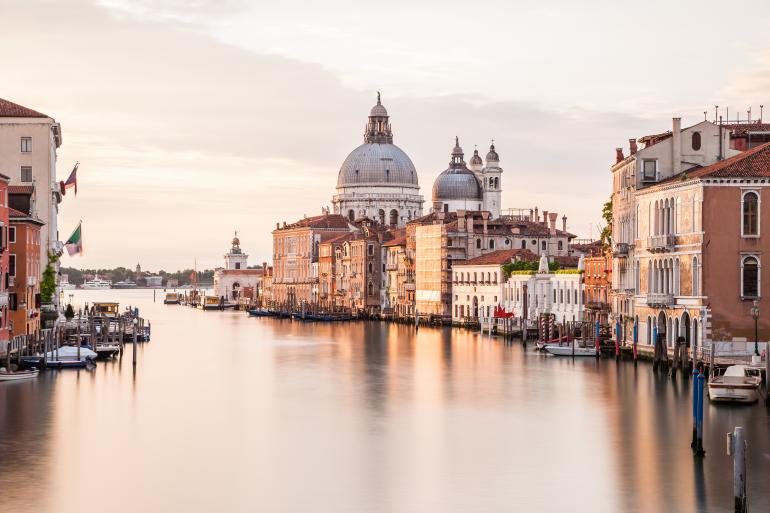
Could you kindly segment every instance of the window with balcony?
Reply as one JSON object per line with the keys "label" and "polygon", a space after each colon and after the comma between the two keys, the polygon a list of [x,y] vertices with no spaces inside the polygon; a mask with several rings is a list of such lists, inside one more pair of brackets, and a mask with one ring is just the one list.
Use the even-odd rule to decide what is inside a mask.
{"label": "window with balcony", "polygon": [[742,199],[742,237],[755,237],[759,235],[759,197],[757,193],[752,191],[748,191],[743,194]]}
{"label": "window with balcony", "polygon": [[757,257],[753,256],[747,256],[742,259],[741,267],[742,269],[741,276],[742,274],[741,292],[742,298],[753,299],[759,297],[760,288],[759,287],[759,262]]}

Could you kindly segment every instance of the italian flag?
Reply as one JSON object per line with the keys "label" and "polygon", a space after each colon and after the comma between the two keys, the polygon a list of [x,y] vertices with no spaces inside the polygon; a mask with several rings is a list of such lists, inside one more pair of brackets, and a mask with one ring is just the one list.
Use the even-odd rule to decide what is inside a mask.
{"label": "italian flag", "polygon": [[83,254],[82,233],[82,220],[73,232],[69,238],[65,243],[65,247],[70,257],[76,254]]}

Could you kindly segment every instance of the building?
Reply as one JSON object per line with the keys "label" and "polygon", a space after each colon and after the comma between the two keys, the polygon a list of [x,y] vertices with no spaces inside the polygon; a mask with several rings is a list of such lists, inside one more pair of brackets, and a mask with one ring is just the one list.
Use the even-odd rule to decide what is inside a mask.
{"label": "building", "polygon": [[452,270],[452,323],[471,322],[476,322],[481,318],[489,318],[494,316],[495,308],[503,306],[503,287],[510,270],[506,266],[515,262],[537,262],[537,256],[529,250],[515,249],[493,251],[485,255],[465,261],[455,263]]}
{"label": "building", "polygon": [[501,182],[502,170],[499,166],[499,158],[493,143],[486,157],[487,164],[485,167],[476,149],[470,163],[470,169],[464,160],[464,153],[459,144],[459,138],[456,137],[448,168],[438,175],[433,185],[432,194],[433,211],[446,213],[461,210],[468,210],[487,211],[494,220],[501,216],[501,197],[502,193]]}
{"label": "building", "polygon": [[10,224],[8,200],[7,190],[10,178],[4,175],[0,175],[0,355],[7,354],[7,344],[11,337],[9,319],[9,267],[10,253],[9,246]]}
{"label": "building", "polygon": [[231,244],[230,250],[224,254],[224,268],[217,268],[214,273],[214,295],[223,298],[227,301],[237,302],[241,299],[256,300],[261,288],[261,281],[264,274],[265,265],[260,269],[248,269],[248,255],[243,252],[240,246],[240,241],[236,232]]}
{"label": "building", "polygon": [[[40,263],[44,269],[47,265],[49,252],[59,256],[63,251],[63,244],[59,241],[58,230],[58,206],[62,198],[62,192],[56,175],[57,151],[62,142],[61,126],[53,118],[41,113],[6,100],[0,99],[0,173],[10,176],[10,186],[23,186],[29,188],[34,196],[32,217],[42,222],[40,232],[42,243],[38,246]],[[54,300],[58,302],[58,294],[54,294]],[[56,268],[58,276],[58,262]]]}
{"label": "building", "polygon": [[414,165],[406,153],[393,143],[393,134],[387,111],[382,103],[378,92],[377,104],[371,109],[364,135],[364,143],[352,151],[344,161],[339,171],[336,192],[332,199],[334,213],[342,215],[352,222],[360,218],[369,218],[383,226],[402,227],[409,221],[422,215],[423,198],[419,193],[418,176]]}
{"label": "building", "polygon": [[407,268],[406,261],[406,251],[407,239],[406,230],[400,232],[391,240],[383,243],[384,281],[382,296],[382,313],[397,318],[404,318],[413,314],[405,309]]}
{"label": "building", "polygon": [[155,275],[151,273],[147,272],[144,276],[144,280],[146,287],[151,288],[159,288],[163,286],[163,277],[160,275]]}
{"label": "building", "polygon": [[318,304],[327,311],[332,310],[336,307],[343,307],[344,303],[342,295],[342,267],[343,243],[353,238],[353,232],[349,232],[323,242],[319,246],[318,270],[319,282],[319,289]]}
{"label": "building", "polygon": [[8,247],[9,257],[8,272],[10,325],[11,337],[21,335],[38,334],[40,326],[40,310],[41,302],[40,293],[41,261],[39,257],[42,239],[41,229],[44,223],[33,215],[30,210],[23,212],[10,207],[9,212],[9,222]]}
{"label": "building", "polygon": [[372,226],[369,221],[364,221],[362,228],[342,243],[339,288],[335,291],[342,299],[341,306],[355,313],[363,313],[369,315],[375,315],[380,313],[381,301],[382,262],[382,244],[385,234],[383,229],[377,225]]}
{"label": "building", "polygon": [[610,310],[610,300],[612,285],[612,253],[601,249],[584,257],[584,271],[583,278],[585,294],[584,304],[585,310],[584,319],[593,325],[598,321],[604,325],[609,324]]}
{"label": "building", "polygon": [[355,230],[355,226],[348,222],[346,217],[324,211],[320,216],[306,217],[292,224],[277,224],[273,234],[273,254],[272,299],[280,305],[295,307],[303,302],[314,303],[319,299],[318,276],[319,271],[318,264],[320,244]]}
{"label": "building", "polygon": [[554,316],[555,322],[574,322],[583,320],[583,288],[581,263],[577,269],[570,269],[550,271],[546,256],[542,255],[537,273],[533,271],[522,271],[512,273],[505,283],[503,289],[503,304],[506,311],[514,313],[515,317],[534,321],[542,314],[550,314]]}

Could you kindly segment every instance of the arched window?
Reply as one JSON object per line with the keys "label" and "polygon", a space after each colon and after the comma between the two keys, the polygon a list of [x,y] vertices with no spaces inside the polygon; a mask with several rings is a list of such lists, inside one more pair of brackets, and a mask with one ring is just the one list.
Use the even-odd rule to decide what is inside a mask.
{"label": "arched window", "polygon": [[477,239],[476,242],[476,247],[477,249],[481,249],[481,239]]}
{"label": "arched window", "polygon": [[558,250],[563,250],[563,241],[559,240],[558,243]]}
{"label": "arched window", "polygon": [[698,258],[694,256],[692,263],[692,296],[700,296],[699,285],[699,277]]}
{"label": "arched window", "polygon": [[393,208],[390,212],[390,219],[389,219],[391,228],[392,227],[396,227],[398,223],[398,221],[399,215],[397,210]]}
{"label": "arched window", "polygon": [[522,249],[526,249],[526,240],[522,240],[521,243],[521,247]]}
{"label": "arched window", "polygon": [[350,209],[348,212],[348,220],[352,222],[353,221],[355,220],[355,213],[353,209]]}
{"label": "arched window", "polygon": [[694,132],[692,135],[692,141],[691,139],[692,149],[695,150],[700,150],[701,146],[701,136],[700,132]]}
{"label": "arched window", "polygon": [[370,261],[368,264],[368,272],[371,273],[373,272],[373,265]]}
{"label": "arched window", "polygon": [[759,297],[759,263],[757,257],[751,256],[743,257],[742,266],[742,285],[741,289],[743,298],[754,298]]}
{"label": "arched window", "polygon": [[743,219],[742,226],[742,236],[755,236],[759,235],[759,198],[756,192],[749,191],[743,194],[742,201],[742,215]]}
{"label": "arched window", "polygon": [[378,213],[379,223],[382,225],[386,224],[385,223],[385,212],[383,209],[379,209]]}
{"label": "arched window", "polygon": [[493,249],[495,248],[495,244],[494,240],[490,239],[489,242],[489,249]]}
{"label": "arched window", "polygon": [[544,252],[546,249],[546,241],[541,241],[541,248]]}
{"label": "arched window", "polygon": [[369,296],[373,295],[373,286],[372,282],[369,282],[368,285],[368,294]]}

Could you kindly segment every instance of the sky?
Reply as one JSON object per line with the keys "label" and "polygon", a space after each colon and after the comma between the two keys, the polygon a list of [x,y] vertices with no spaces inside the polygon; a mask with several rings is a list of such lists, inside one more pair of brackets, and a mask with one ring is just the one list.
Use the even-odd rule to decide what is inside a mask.
{"label": "sky", "polygon": [[713,116],[714,105],[745,117],[750,106],[755,116],[770,94],[770,3],[748,0],[735,9],[724,2],[683,0],[638,2],[553,0],[537,2],[511,0],[370,2],[335,0],[325,2],[218,0],[0,0],[0,97],[53,116],[62,125],[63,143],[58,152],[58,176],[63,180],[78,160],[79,195],[67,194],[60,206],[60,236],[63,240],[82,218],[85,255],[63,258],[63,265],[85,268],[141,265],[148,270],[219,267],[236,229],[252,265],[270,260],[274,224],[316,214],[331,203],[340,164],[362,140],[366,118],[379,90],[390,115],[396,144],[406,151],[417,167],[421,190],[429,206],[432,182],[447,166],[456,135],[468,156],[477,144],[483,156],[492,138],[501,157],[503,208],[537,208],[568,216],[568,229],[580,237],[597,236],[602,203],[610,196],[610,168],[618,146],[628,151],[628,139],[671,129],[671,117],[681,116],[685,126]]}

